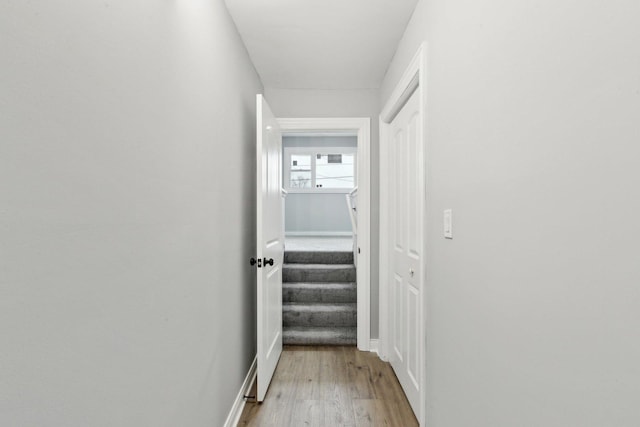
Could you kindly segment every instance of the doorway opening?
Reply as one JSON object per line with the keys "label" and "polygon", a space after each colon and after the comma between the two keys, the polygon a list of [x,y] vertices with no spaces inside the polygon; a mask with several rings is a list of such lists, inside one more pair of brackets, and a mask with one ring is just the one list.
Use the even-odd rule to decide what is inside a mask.
{"label": "doorway opening", "polygon": [[283,187],[287,193],[284,204],[285,242],[283,273],[283,345],[357,345],[357,309],[356,250],[357,223],[355,219],[357,202],[357,133],[352,132],[292,133],[282,132],[283,158]]}
{"label": "doorway opening", "polygon": [[283,268],[283,335],[285,343],[298,344],[356,344],[359,350],[369,351],[370,345],[369,230],[370,191],[369,186],[369,140],[370,124],[368,118],[294,118],[278,120],[283,135],[282,142],[283,188],[286,195],[284,203],[285,253],[285,264]]}

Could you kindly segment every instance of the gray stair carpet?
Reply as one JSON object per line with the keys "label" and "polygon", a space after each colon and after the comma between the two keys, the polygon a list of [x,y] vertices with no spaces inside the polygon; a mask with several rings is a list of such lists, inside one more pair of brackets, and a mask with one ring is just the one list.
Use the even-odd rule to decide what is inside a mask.
{"label": "gray stair carpet", "polygon": [[316,326],[335,327],[357,326],[356,303],[288,303],[283,305],[283,326],[295,326],[312,327]]}
{"label": "gray stair carpet", "polygon": [[357,294],[356,283],[352,282],[344,283],[289,283],[285,282],[283,285],[283,302],[312,303],[334,303],[355,302]]}
{"label": "gray stair carpet", "polygon": [[318,251],[289,251],[284,253],[284,263],[289,264],[354,264],[353,251],[345,252]]}
{"label": "gray stair carpet", "polygon": [[357,341],[357,298],[356,275],[352,252],[302,251],[286,251],[283,272],[283,343],[287,345],[355,345]]}
{"label": "gray stair carpet", "polygon": [[354,265],[350,264],[284,264],[283,269],[283,282],[322,282],[326,283],[339,282],[355,282],[356,278],[356,271]]}
{"label": "gray stair carpet", "polygon": [[356,328],[350,327],[319,328],[301,327],[289,327],[284,329],[283,336],[283,342],[289,345],[355,345],[357,341],[357,333]]}

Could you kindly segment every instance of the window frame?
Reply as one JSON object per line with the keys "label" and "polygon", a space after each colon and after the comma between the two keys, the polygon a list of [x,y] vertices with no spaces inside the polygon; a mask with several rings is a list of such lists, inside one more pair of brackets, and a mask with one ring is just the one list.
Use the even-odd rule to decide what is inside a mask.
{"label": "window frame", "polygon": [[[284,161],[283,168],[283,179],[284,189],[289,193],[309,193],[340,194],[346,194],[352,191],[358,184],[358,164],[357,147],[284,147],[283,152]],[[337,154],[353,155],[354,159],[354,168],[353,173],[354,183],[353,187],[347,188],[319,188],[315,187],[316,179],[316,154],[324,155]],[[291,167],[291,155],[309,155],[311,160],[311,188],[294,188],[290,187]]]}

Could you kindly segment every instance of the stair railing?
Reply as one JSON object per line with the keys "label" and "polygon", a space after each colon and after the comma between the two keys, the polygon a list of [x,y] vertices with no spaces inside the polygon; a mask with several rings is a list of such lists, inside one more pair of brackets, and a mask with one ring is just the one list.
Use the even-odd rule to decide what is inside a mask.
{"label": "stair railing", "polygon": [[356,186],[353,190],[346,194],[346,200],[350,219],[352,224],[353,240],[354,263],[357,267],[357,247],[358,249],[357,240],[357,201],[358,187]]}

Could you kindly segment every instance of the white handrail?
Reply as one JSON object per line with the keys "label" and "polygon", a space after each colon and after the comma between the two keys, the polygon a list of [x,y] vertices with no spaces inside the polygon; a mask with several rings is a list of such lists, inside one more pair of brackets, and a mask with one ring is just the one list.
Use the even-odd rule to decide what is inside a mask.
{"label": "white handrail", "polygon": [[355,187],[352,191],[346,194],[346,200],[348,208],[354,234],[358,233],[357,232],[357,214],[356,216],[357,209],[357,195],[358,187]]}
{"label": "white handrail", "polygon": [[346,194],[346,200],[353,231],[353,243],[354,263],[357,267],[357,247],[358,249],[357,240],[357,197],[358,187],[355,187],[352,191]]}

